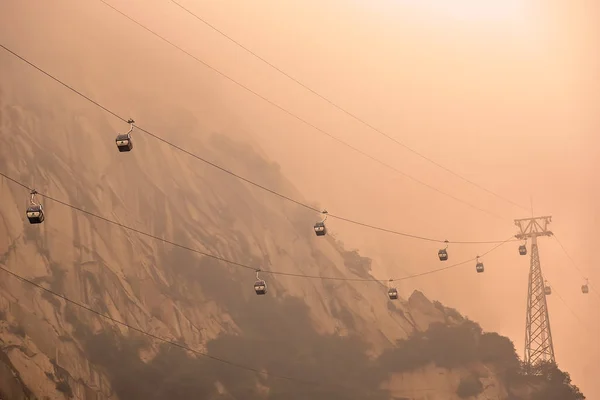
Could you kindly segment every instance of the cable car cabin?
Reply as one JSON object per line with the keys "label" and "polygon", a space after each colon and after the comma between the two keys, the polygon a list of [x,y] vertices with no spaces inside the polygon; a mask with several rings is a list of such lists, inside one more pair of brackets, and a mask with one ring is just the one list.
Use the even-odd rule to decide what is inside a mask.
{"label": "cable car cabin", "polygon": [[45,217],[42,205],[30,205],[27,209],[26,211],[26,215],[31,225],[32,224],[39,224],[43,222],[45,218]]}
{"label": "cable car cabin", "polygon": [[267,286],[265,281],[263,280],[257,280],[254,285],[254,289],[257,295],[265,295],[267,291]]}
{"label": "cable car cabin", "polygon": [[444,261],[448,260],[448,254],[446,249],[440,249],[438,252],[438,256],[440,260],[440,261]]}
{"label": "cable car cabin", "polygon": [[398,292],[396,288],[390,288],[388,291],[388,296],[390,300],[394,300],[398,299]]}
{"label": "cable car cabin", "polygon": [[525,245],[520,245],[519,248],[519,254],[522,255],[522,256],[527,254],[527,249]]}
{"label": "cable car cabin", "polygon": [[322,236],[326,235],[327,231],[326,227],[324,222],[318,222],[314,225],[314,229],[317,236]]}
{"label": "cable car cabin", "polygon": [[484,271],[484,264],[482,262],[478,262],[477,261],[476,268],[477,273],[483,273]]}
{"label": "cable car cabin", "polygon": [[132,150],[133,146],[131,136],[128,132],[127,134],[119,134],[116,138],[116,144],[119,150],[119,152],[128,152]]}
{"label": "cable car cabin", "polygon": [[550,286],[546,286],[545,285],[544,290],[545,295],[551,295],[552,291]]}
{"label": "cable car cabin", "polygon": [[589,288],[587,284],[585,284],[581,286],[581,289],[582,293],[586,294],[589,293]]}

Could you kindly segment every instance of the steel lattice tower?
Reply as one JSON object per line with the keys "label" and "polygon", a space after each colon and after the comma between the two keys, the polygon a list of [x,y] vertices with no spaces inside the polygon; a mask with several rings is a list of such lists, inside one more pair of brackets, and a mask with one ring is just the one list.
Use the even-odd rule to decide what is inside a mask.
{"label": "steel lattice tower", "polygon": [[548,230],[548,224],[552,221],[550,216],[515,220],[515,224],[519,227],[520,233],[514,237],[524,240],[531,239],[531,255],[528,288],[525,334],[525,349],[524,362],[531,367],[541,361],[547,361],[555,363],[555,358],[547,303],[546,299],[545,286],[539,256],[537,240],[538,236],[551,236],[552,232]]}

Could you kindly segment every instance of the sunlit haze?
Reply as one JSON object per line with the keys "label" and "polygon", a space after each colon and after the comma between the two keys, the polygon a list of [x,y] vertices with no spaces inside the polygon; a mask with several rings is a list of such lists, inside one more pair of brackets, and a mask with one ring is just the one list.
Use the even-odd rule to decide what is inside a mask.
{"label": "sunlit haze", "polygon": [[517,21],[523,21],[531,16],[531,3],[526,0],[492,0],[488,1],[468,0],[385,0],[381,1],[364,1],[365,6],[384,11],[394,8],[403,12],[415,12],[419,13],[425,17],[437,17],[444,18],[446,21],[454,19],[477,24],[488,24],[491,22],[500,22],[506,24]]}
{"label": "sunlit haze", "polygon": [[[4,0],[0,2],[0,42],[41,65],[82,90],[186,148],[190,135],[169,115],[192,115],[203,132],[215,132],[256,143],[308,200],[335,214],[400,232],[452,241],[506,240],[517,232],[513,219],[552,214],[553,237],[539,238],[541,266],[556,294],[547,298],[558,366],[567,371],[589,400],[600,399],[600,295],[582,295],[580,288],[585,277],[600,290],[600,273],[596,252],[600,239],[600,38],[600,4],[597,0],[536,2],[523,0],[309,0],[298,2],[275,0],[180,0],[184,5],[248,48],[331,101],[406,146],[396,144],[290,80],[166,0],[109,0],[110,4],[152,28],[209,65],[310,123],[313,127],[271,105],[165,43],[97,1],[64,0],[35,2]],[[508,336],[523,357],[529,258],[517,255],[517,243],[510,243],[484,257],[486,274],[475,274],[474,264],[398,282],[402,297],[418,289],[480,323],[484,330]],[[330,232],[374,261],[372,274],[383,281],[438,268],[437,250],[442,245],[378,231],[328,218]],[[28,87],[28,91],[56,84],[0,49],[1,74]],[[449,245],[451,262],[467,260],[491,250],[491,244]],[[76,110],[89,105],[64,89],[64,101]],[[512,204],[466,182],[439,165],[518,204]],[[123,123],[95,109],[115,130],[123,128]],[[306,211],[308,227],[321,215]],[[160,155],[143,155],[151,163],[160,163]],[[566,256],[556,239],[562,243],[575,264]],[[190,151],[202,155],[201,144]],[[197,162],[182,156],[181,163]],[[248,176],[261,183],[262,176]],[[426,161],[418,152],[440,165]]]}

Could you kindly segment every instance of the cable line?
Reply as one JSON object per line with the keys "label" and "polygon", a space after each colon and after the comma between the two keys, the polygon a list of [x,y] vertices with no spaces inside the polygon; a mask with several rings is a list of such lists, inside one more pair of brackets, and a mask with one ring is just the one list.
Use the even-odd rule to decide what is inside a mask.
{"label": "cable line", "polygon": [[590,284],[588,279],[586,276],[578,266],[575,262],[574,260],[567,251],[556,235],[553,235],[557,243],[558,243],[562,250],[569,260],[571,264],[581,275],[583,277],[586,279],[586,283],[581,288],[584,293],[586,293],[589,291],[590,287],[594,293],[600,298],[600,293],[595,287]]}
{"label": "cable line", "polygon": [[136,327],[95,310],[90,307],[79,302],[71,299],[64,295],[47,288],[12,271],[0,265],[1,270],[23,282],[31,285],[82,309],[102,318],[156,340],[191,352],[195,354],[229,366],[253,372],[265,376],[294,382],[306,385],[329,387],[335,386],[347,390],[351,390],[336,384],[326,384],[321,382],[309,381],[288,376],[264,371],[264,370],[230,361],[226,359],[214,356],[198,350],[193,349],[189,346],[178,343]]}
{"label": "cable line", "polygon": [[240,87],[297,120],[356,152],[405,177],[428,188],[479,211],[486,213],[498,219],[505,220],[505,218],[491,211],[479,207],[455,196],[445,192],[408,174],[348,143],[290,111],[245,85],[231,77],[197,57],[168,39],[121,11],[104,0],[98,0],[124,17],[188,56]]}
{"label": "cable line", "polygon": [[[258,368],[238,363],[194,349],[184,344],[179,343],[151,333],[142,329],[95,310],[89,306],[68,297],[20,275],[0,265],[0,270],[21,281],[45,292],[64,301],[101,318],[122,326],[155,340],[181,349],[189,351],[197,355],[231,367],[252,372],[264,376],[292,382],[304,385],[319,386],[324,388],[329,387],[331,388],[336,387],[345,391],[354,390],[338,384],[327,384],[323,382],[311,381],[301,379],[286,375],[269,372]],[[419,389],[423,391],[429,389]],[[578,315],[574,314],[578,319]]]}
{"label": "cable line", "polygon": [[[205,159],[163,138],[152,132],[141,127],[136,124],[135,127],[142,132],[206,164],[253,186],[314,212],[321,213],[324,212],[305,203],[273,190],[231,171],[226,168]],[[122,116],[76,89],[10,49],[4,45],[0,43],[0,47],[6,51],[58,83],[121,121],[127,123],[132,123],[131,119]],[[499,243],[503,241],[452,241],[437,239],[401,232],[386,228],[380,227],[337,215],[327,213],[331,217],[353,224],[384,232],[397,235],[431,242],[459,244],[488,244]]]}
{"label": "cable line", "polygon": [[323,100],[335,108],[349,116],[360,123],[423,159],[470,184],[506,202],[523,209],[529,211],[529,208],[523,206],[488,189],[451,170],[405,144],[397,139],[377,128],[355,114],[345,109],[300,81],[262,57],[227,34],[175,0],[169,0],[174,4],[216,32],[281,74],[305,89]]}
{"label": "cable line", "polygon": [[[264,376],[288,381],[305,385],[325,387],[331,387],[335,386],[341,389],[350,390],[350,389],[337,384],[326,384],[321,382],[309,381],[285,375],[268,372],[262,369],[241,364],[194,349],[186,345],[165,338],[136,327],[95,310],[88,306],[43,286],[12,271],[0,265],[0,270],[19,280],[45,292],[94,315],[122,326],[155,340],[185,350],[189,351],[197,355],[229,366],[235,368],[252,372]],[[561,300],[585,328],[589,329],[573,311],[564,300],[559,296]]]}
{"label": "cable line", "polygon": [[512,237],[499,243],[495,246],[489,250],[474,258],[469,259],[458,263],[443,267],[427,271],[420,273],[414,274],[399,278],[392,279],[389,281],[401,281],[415,278],[428,275],[439,272],[458,267],[471,262],[476,261],[480,258],[494,251],[503,245],[511,241]]}
{"label": "cable line", "polygon": [[572,315],[575,317],[583,328],[593,335],[594,335],[594,339],[596,339],[596,335],[595,333],[590,326],[583,322],[583,320],[573,309],[565,300],[556,290],[556,288],[553,288],[552,294],[557,296],[558,298]]}
{"label": "cable line", "polygon": [[[12,271],[0,265],[1,270],[23,282],[33,286],[56,297],[60,298],[69,303],[88,312],[139,333],[157,341],[189,351],[195,354],[232,367],[253,372],[265,376],[294,382],[306,385],[326,387],[327,386],[335,386],[345,390],[351,390],[337,384],[328,385],[324,383],[299,379],[285,375],[275,374],[253,367],[237,363],[196,350],[184,344],[178,343],[136,327],[95,310],[90,307],[45,287]],[[144,235],[149,236],[161,241],[193,251],[195,250],[162,239],[123,225],[117,222],[105,218],[66,203],[36,192],[41,196],[105,221],[137,232]],[[0,172],[0,175],[12,182],[28,189],[26,185]],[[582,323],[580,319],[562,298],[559,296],[561,300],[579,321]],[[482,255],[483,257],[493,251],[508,241],[497,245]],[[438,271],[447,269],[469,262],[464,260],[464,262],[440,269]],[[436,271],[430,271],[413,276],[422,276]],[[401,280],[409,278],[405,277],[394,280]],[[221,259],[221,260],[232,263],[229,260]],[[235,262],[235,265],[242,265]]]}
{"label": "cable line", "polygon": [[[92,217],[122,228],[164,243],[226,263],[231,265],[250,270],[267,274],[293,277],[327,280],[363,282],[373,282],[400,281],[427,275],[457,267],[472,261],[476,259],[468,260],[455,264],[432,270],[391,280],[383,280],[374,278],[368,279],[312,275],[279,271],[266,270],[231,260],[165,239],[102,216],[76,206],[48,195],[35,191],[37,195]],[[22,182],[9,176],[0,171],[0,176],[30,191],[34,191]],[[483,256],[493,251],[510,240],[505,240],[494,247],[482,255]]]}

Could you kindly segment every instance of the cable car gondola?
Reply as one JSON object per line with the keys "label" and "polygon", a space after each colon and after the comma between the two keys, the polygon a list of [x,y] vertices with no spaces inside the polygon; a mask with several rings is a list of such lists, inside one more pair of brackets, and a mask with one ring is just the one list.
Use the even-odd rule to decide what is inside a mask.
{"label": "cable car gondola", "polygon": [[547,295],[551,295],[552,291],[550,286],[548,285],[546,279],[545,281],[544,290],[544,294]]}
{"label": "cable car gondola", "polygon": [[327,231],[326,227],[324,223],[325,222],[319,221],[321,222],[317,222],[314,226],[314,229],[317,236],[322,236],[326,235]]}
{"label": "cable car gondola", "polygon": [[[438,256],[440,261],[447,261],[448,259],[448,253],[447,251],[448,245],[446,245],[446,248],[438,250]],[[445,243],[448,243],[448,240],[445,240]]]}
{"label": "cable car gondola", "polygon": [[321,221],[315,223],[314,228],[315,234],[318,236],[325,236],[327,233],[327,229],[325,223],[328,214],[326,210],[325,210],[321,213],[325,214],[325,218]]}
{"label": "cable car gondola", "polygon": [[267,292],[267,285],[265,281],[259,278],[259,271],[256,271],[256,280],[254,284],[254,289],[256,294],[259,295],[265,295]]}
{"label": "cable car gondola", "polygon": [[392,279],[391,278],[388,282],[388,296],[390,300],[394,300],[398,299],[398,292],[396,288],[395,287],[391,287],[390,284],[392,281]]}
{"label": "cable car gondola", "polygon": [[35,189],[31,190],[30,197],[30,204],[26,211],[26,215],[31,225],[32,224],[39,224],[43,222],[45,218],[44,210],[42,205],[35,202],[35,196],[37,193]]}
{"label": "cable car gondola", "polygon": [[586,277],[586,282],[581,286],[581,290],[583,294],[588,294],[589,292],[589,287],[588,280]]}
{"label": "cable car gondola", "polygon": [[133,144],[131,136],[131,132],[133,131],[134,127],[135,120],[131,119],[127,121],[130,125],[130,130],[126,133],[117,135],[116,140],[116,144],[118,148],[119,152],[128,152],[132,150]]}
{"label": "cable car gondola", "polygon": [[438,252],[438,256],[440,260],[440,261],[444,261],[448,260],[448,254],[446,249],[440,249]]}
{"label": "cable car gondola", "polygon": [[527,255],[527,249],[526,245],[520,245],[519,248],[519,254],[522,256]]}
{"label": "cable car gondola", "polygon": [[484,271],[484,265],[483,263],[479,261],[479,256],[477,256],[477,258],[476,269],[477,273],[483,273]]}
{"label": "cable car gondola", "polygon": [[254,289],[257,295],[265,295],[267,291],[267,286],[265,281],[263,280],[257,280],[254,284]]}

